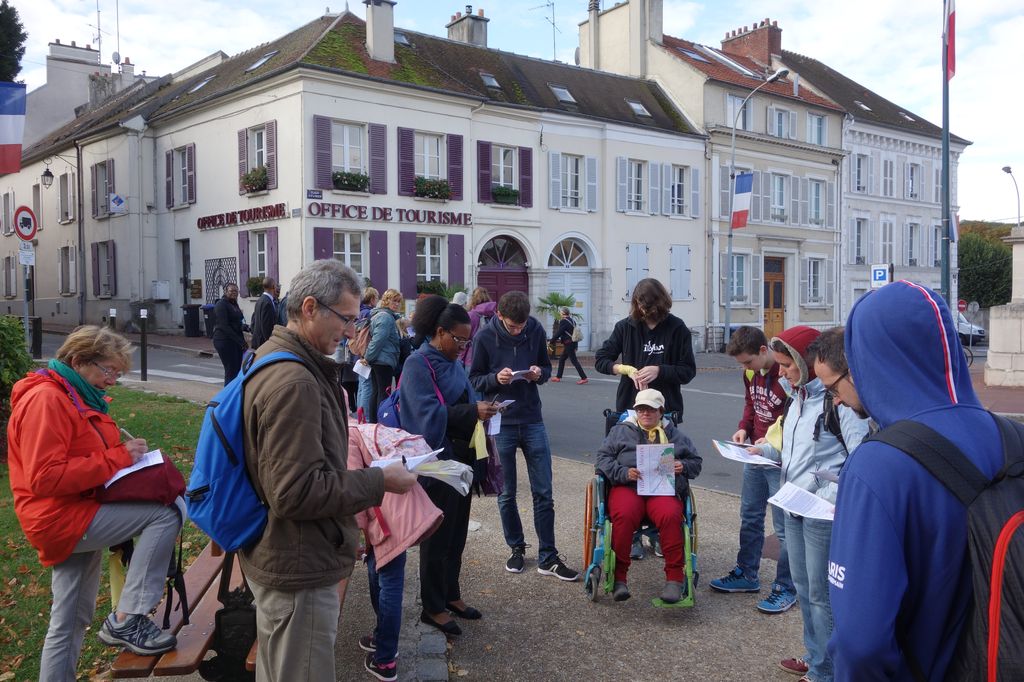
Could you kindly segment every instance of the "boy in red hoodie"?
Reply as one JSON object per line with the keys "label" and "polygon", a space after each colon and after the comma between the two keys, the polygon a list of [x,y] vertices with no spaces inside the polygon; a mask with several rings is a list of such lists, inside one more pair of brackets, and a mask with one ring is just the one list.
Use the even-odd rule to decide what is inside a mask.
{"label": "boy in red hoodie", "polygon": [[[744,384],[745,406],[738,428],[731,438],[734,443],[757,442],[782,413],[787,395],[779,379],[778,367],[767,345],[768,341],[763,331],[755,327],[742,326],[731,337],[726,351],[744,368]],[[735,567],[727,576],[710,581],[712,590],[725,593],[760,592],[758,573],[764,540],[764,518],[768,498],[779,490],[780,482],[780,468],[776,466],[744,464],[740,511],[740,544]],[[757,605],[758,610],[769,614],[782,613],[792,607],[796,600],[795,588],[791,578],[785,542],[783,511],[773,506],[772,519],[775,532],[780,541],[780,551],[775,580],[770,594]]]}

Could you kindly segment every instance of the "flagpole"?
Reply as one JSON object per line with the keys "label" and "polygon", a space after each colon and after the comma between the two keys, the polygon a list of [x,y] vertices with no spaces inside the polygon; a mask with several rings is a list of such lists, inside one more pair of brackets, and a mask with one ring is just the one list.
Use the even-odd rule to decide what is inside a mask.
{"label": "flagpole", "polygon": [[942,104],[942,127],[941,154],[942,174],[941,178],[942,224],[941,259],[941,293],[946,301],[947,305],[951,305],[950,250],[951,225],[950,218],[950,174],[949,151],[949,35],[950,25],[948,7],[944,2],[944,23],[942,43],[942,77],[943,81]]}

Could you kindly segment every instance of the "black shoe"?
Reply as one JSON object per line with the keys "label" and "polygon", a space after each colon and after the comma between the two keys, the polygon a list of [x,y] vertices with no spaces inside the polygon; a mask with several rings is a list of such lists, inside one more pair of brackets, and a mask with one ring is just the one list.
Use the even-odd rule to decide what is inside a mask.
{"label": "black shoe", "polygon": [[426,611],[421,612],[420,621],[423,623],[434,627],[442,632],[447,636],[457,636],[462,634],[461,628],[453,620],[446,623],[439,623],[432,618]]}
{"label": "black shoe", "polygon": [[552,575],[564,581],[573,582],[579,580],[579,573],[567,567],[563,562],[561,558],[556,556],[554,560],[547,564],[538,566],[537,572],[543,575]]}
{"label": "black shoe", "polygon": [[506,562],[505,568],[507,572],[520,573],[524,570],[526,545],[513,547],[510,555]]}
{"label": "black shoe", "polygon": [[482,613],[474,607],[468,606],[464,609],[460,609],[449,602],[445,607],[453,614],[461,618],[469,620],[477,620],[482,618]]}
{"label": "black shoe", "polygon": [[373,634],[361,636],[358,642],[359,647],[364,651],[372,653],[376,651],[376,643]]}
{"label": "black shoe", "polygon": [[397,671],[397,663],[393,661],[392,663],[385,665],[378,664],[374,659],[374,653],[368,653],[365,658],[364,667],[371,675],[384,682],[390,682],[398,680]]}

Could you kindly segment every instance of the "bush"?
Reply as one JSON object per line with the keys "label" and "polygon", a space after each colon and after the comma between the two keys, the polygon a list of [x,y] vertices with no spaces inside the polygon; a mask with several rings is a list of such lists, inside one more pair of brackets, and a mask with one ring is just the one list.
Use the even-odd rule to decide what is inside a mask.
{"label": "bush", "polygon": [[26,347],[23,324],[21,319],[11,316],[1,316],[0,321],[0,426],[3,430],[4,437],[0,438],[0,462],[7,462],[7,441],[6,436],[7,424],[10,414],[10,395],[14,383],[22,378],[32,368],[33,364]]}
{"label": "bush", "polygon": [[258,166],[244,174],[240,179],[241,184],[246,193],[251,193],[266,190],[268,186],[268,176],[266,166]]}
{"label": "bush", "polygon": [[977,301],[983,309],[1009,302],[1011,295],[1012,250],[1008,244],[973,233],[961,234],[958,246],[958,262],[959,276],[958,297],[970,301]]}
{"label": "bush", "polygon": [[335,171],[332,175],[332,180],[334,189],[346,191],[366,192],[369,187],[370,177],[366,174],[355,172]]}
{"label": "bush", "polygon": [[431,180],[421,176],[417,176],[414,180],[414,196],[418,197],[448,200],[451,196],[451,191],[450,186],[447,180],[441,179]]}
{"label": "bush", "polygon": [[246,288],[250,297],[259,297],[263,292],[263,277],[249,277],[246,282]]}
{"label": "bush", "polygon": [[503,185],[496,185],[492,187],[492,198],[496,203],[513,204],[517,203],[519,198],[519,190],[509,186]]}

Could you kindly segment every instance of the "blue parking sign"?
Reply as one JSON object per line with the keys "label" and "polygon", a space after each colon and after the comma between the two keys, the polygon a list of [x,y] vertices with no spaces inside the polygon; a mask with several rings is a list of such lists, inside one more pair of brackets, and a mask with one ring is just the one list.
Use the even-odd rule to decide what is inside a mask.
{"label": "blue parking sign", "polygon": [[879,288],[890,282],[889,281],[889,267],[885,264],[880,265],[873,265],[871,269],[871,284],[872,288]]}

